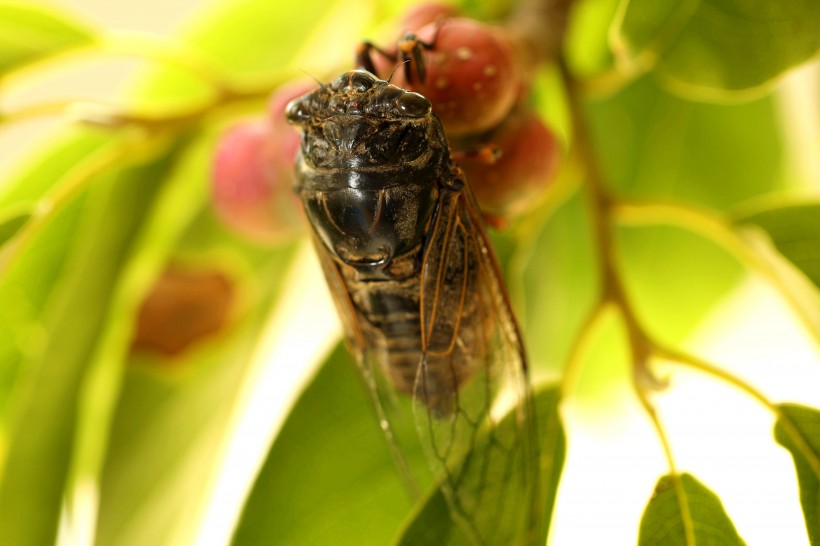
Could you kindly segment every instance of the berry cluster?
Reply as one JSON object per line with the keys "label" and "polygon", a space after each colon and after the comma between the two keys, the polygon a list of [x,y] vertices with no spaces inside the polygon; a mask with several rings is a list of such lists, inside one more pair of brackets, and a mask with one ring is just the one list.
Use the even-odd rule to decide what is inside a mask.
{"label": "berry cluster", "polygon": [[[358,64],[399,86],[425,95],[431,102],[446,131],[454,156],[463,169],[485,215],[495,226],[502,225],[505,219],[525,212],[554,177],[559,155],[556,139],[552,131],[527,104],[533,67],[527,63],[528,55],[506,27],[489,25],[461,16],[452,5],[431,3],[410,8],[401,21],[402,39],[387,49],[365,42],[357,53]],[[299,146],[299,134],[284,120],[284,110],[290,100],[315,89],[314,82],[300,82],[282,86],[271,97],[266,118],[242,122],[225,133],[219,143],[213,168],[213,195],[216,212],[225,223],[239,233],[257,241],[275,243],[290,235],[303,224],[295,197],[291,190],[294,180],[293,162]]]}

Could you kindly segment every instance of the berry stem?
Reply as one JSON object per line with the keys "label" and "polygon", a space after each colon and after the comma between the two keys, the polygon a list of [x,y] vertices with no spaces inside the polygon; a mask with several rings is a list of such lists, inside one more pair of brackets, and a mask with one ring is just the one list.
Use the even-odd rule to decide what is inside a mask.
{"label": "berry stem", "polygon": [[569,18],[569,12],[575,0],[526,0],[516,3],[507,20],[507,25],[512,32],[520,41],[524,47],[524,51],[528,57],[529,66],[534,66],[539,63],[550,62],[560,57],[561,50]]}
{"label": "berry stem", "polygon": [[593,233],[597,248],[599,271],[601,282],[600,305],[612,304],[618,309],[623,318],[631,348],[634,375],[639,384],[659,386],[660,382],[654,379],[648,369],[648,362],[651,351],[651,344],[645,330],[632,306],[618,269],[614,237],[614,221],[613,217],[614,201],[607,188],[584,122],[580,98],[579,86],[563,58],[558,62],[565,84],[569,111],[572,124],[574,147],[585,169],[585,187],[593,225]]}

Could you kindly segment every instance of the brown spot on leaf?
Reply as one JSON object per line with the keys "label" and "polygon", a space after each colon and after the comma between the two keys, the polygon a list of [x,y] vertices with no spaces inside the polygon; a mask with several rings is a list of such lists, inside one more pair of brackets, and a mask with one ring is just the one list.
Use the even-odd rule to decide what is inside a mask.
{"label": "brown spot on leaf", "polygon": [[172,266],[162,273],[143,301],[137,316],[136,329],[132,343],[132,350],[150,352],[168,356],[177,355],[199,341],[225,328],[235,289],[229,279],[220,271],[187,269],[177,266]]}

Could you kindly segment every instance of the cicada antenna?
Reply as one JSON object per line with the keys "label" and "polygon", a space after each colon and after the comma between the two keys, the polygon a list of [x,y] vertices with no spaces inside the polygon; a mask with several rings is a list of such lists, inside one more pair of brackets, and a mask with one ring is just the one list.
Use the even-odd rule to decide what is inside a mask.
{"label": "cicada antenna", "polygon": [[300,69],[301,72],[305,75],[311,79],[316,82],[319,87],[326,85],[327,84],[323,82],[318,78],[311,73],[304,69]]}
{"label": "cicada antenna", "polygon": [[404,65],[410,62],[410,59],[405,59],[400,63],[395,66],[387,79],[387,84],[391,83],[393,77],[398,69],[402,67]]}

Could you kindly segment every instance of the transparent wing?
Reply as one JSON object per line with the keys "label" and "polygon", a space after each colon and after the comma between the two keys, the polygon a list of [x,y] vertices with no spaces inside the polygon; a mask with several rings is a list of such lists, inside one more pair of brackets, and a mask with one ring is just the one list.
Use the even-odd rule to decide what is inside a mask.
{"label": "transparent wing", "polygon": [[442,485],[453,515],[475,544],[534,544],[540,539],[539,520],[538,463],[534,415],[527,374],[526,359],[517,324],[477,206],[467,184],[460,189],[444,189],[424,254],[421,284],[422,353],[414,391],[417,427]]}
{"label": "transparent wing", "polygon": [[345,285],[343,277],[338,265],[329,255],[328,251],[314,233],[313,236],[314,246],[327,283],[343,327],[348,348],[360,363],[364,360],[362,354],[366,349],[362,330],[350,295]]}
{"label": "transparent wing", "polygon": [[409,494],[415,498],[419,496],[419,478],[411,469],[403,450],[399,432],[395,423],[395,416],[391,409],[395,409],[397,405],[392,387],[380,369],[375,355],[367,344],[360,315],[357,311],[338,263],[331,258],[328,251],[314,234],[314,245],[329,288],[343,326],[348,348],[353,355],[368,393],[380,427],[384,433],[393,459]]}

